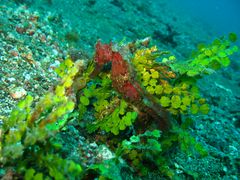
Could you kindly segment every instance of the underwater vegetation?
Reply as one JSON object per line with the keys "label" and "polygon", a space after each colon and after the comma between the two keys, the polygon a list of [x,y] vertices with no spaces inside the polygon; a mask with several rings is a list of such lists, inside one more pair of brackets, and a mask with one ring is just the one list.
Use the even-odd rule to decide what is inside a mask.
{"label": "underwater vegetation", "polygon": [[[230,56],[239,51],[238,47],[233,43],[238,39],[234,33],[230,33],[228,37],[222,37],[206,45],[201,44],[188,60],[180,61],[170,52],[159,50],[156,46],[152,45],[149,38],[129,43],[109,44],[103,44],[98,40],[95,49],[95,57],[91,60],[83,59],[75,61],[68,56],[56,70],[60,80],[54,89],[48,92],[37,102],[33,103],[33,97],[29,95],[17,105],[8,118],[4,120],[0,133],[0,165],[5,171],[5,177],[9,174],[17,178],[42,180],[40,179],[91,179],[95,178],[104,179],[124,179],[121,174],[124,169],[134,175],[144,177],[150,172],[159,172],[164,178],[173,178],[177,176],[168,165],[169,159],[166,153],[177,147],[190,156],[206,157],[208,153],[202,145],[188,133],[187,129],[193,123],[190,116],[198,114],[207,114],[210,108],[206,99],[202,96],[197,84],[198,80],[217,71],[222,68],[227,67],[230,63]],[[84,157],[77,160],[69,159],[63,151],[63,145],[57,136],[67,130],[68,125],[73,125],[83,134],[103,147],[104,151],[98,153],[97,160],[93,163],[85,163],[88,158],[84,153],[80,153],[82,149],[79,146],[79,153]],[[197,178],[197,173],[188,172],[193,178]]]}

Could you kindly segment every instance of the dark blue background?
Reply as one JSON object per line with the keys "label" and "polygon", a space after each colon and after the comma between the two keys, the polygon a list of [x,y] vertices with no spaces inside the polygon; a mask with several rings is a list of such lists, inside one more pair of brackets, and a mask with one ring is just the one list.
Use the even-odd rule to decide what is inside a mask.
{"label": "dark blue background", "polygon": [[189,15],[198,19],[205,23],[211,24],[211,25],[215,30],[216,28],[216,33],[219,33],[219,35],[225,34],[230,32],[234,32],[240,35],[240,0],[170,0],[168,1],[167,1],[174,9],[179,10],[183,13],[189,14]]}

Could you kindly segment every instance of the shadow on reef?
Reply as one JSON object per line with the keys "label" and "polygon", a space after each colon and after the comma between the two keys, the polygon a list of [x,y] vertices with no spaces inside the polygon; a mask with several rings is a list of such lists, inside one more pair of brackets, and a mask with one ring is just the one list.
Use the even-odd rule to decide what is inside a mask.
{"label": "shadow on reef", "polygon": [[[34,0],[12,0],[17,4],[23,4],[30,5],[34,3]],[[53,3],[53,1],[51,0],[42,0],[43,3],[47,3],[48,5],[52,5]]]}

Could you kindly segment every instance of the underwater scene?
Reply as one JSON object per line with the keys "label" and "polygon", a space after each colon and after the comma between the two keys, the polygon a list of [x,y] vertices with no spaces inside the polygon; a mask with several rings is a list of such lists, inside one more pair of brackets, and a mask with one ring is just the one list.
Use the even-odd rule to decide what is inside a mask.
{"label": "underwater scene", "polygon": [[52,180],[183,180],[240,180],[240,45],[239,41],[240,31],[240,1],[236,0],[105,0],[0,0],[0,180]]}

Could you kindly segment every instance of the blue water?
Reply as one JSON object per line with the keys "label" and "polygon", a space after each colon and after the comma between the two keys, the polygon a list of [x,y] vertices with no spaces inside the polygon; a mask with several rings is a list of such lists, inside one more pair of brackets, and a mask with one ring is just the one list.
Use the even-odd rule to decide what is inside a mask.
{"label": "blue water", "polygon": [[216,31],[219,35],[225,34],[231,32],[235,32],[240,35],[240,1],[238,0],[185,0],[181,1],[177,0],[172,0],[168,2],[173,8],[198,19],[203,22],[210,24]]}

